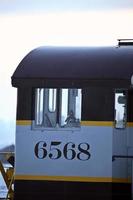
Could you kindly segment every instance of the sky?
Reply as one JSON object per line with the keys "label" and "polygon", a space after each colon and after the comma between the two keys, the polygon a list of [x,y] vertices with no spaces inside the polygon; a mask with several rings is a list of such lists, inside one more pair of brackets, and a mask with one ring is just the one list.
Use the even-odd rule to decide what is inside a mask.
{"label": "sky", "polygon": [[19,13],[20,15],[20,11],[22,13],[33,12],[38,13],[38,11],[41,12],[46,13],[53,12],[72,11],[72,12],[79,11],[88,11],[97,10],[95,11],[104,10],[102,11],[109,10],[129,9],[133,7],[133,1],[131,0],[86,0],[55,0],[57,1],[53,0],[1,0],[0,3],[0,9],[1,13]]}
{"label": "sky", "polygon": [[11,86],[11,77],[15,69],[26,54],[33,49],[39,46],[92,46],[117,45],[117,39],[122,38],[133,38],[133,0],[65,0],[0,0],[0,146],[7,144],[14,143],[15,139],[16,102],[17,90]]}

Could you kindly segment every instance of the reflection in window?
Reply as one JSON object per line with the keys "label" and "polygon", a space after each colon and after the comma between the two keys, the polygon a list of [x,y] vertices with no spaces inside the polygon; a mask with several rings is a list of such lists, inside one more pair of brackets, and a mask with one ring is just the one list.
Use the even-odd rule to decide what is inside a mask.
{"label": "reflection in window", "polygon": [[49,89],[49,111],[51,112],[55,112],[56,106],[56,89]]}
{"label": "reflection in window", "polygon": [[76,98],[76,102],[75,107],[76,105],[75,114],[76,120],[77,118],[80,122],[81,120],[81,100],[82,94],[81,93],[81,89],[78,89]]}
{"label": "reflection in window", "polygon": [[80,127],[81,113],[81,89],[57,89],[49,88],[51,89],[45,88],[46,89],[41,88],[37,88],[39,89],[36,89],[36,103],[35,109],[36,107],[35,114],[35,122],[36,126],[47,127],[51,128],[60,127],[64,128],[71,127]]}
{"label": "reflection in window", "polygon": [[61,120],[60,121],[61,127],[63,127],[65,123],[65,121],[68,115],[68,89],[61,89]]}
{"label": "reflection in window", "polygon": [[36,123],[37,125],[41,125],[43,121],[43,111],[44,97],[44,89],[39,88],[37,89],[36,90],[36,108],[35,115]]}
{"label": "reflection in window", "polygon": [[61,109],[62,107],[61,112],[61,126],[64,127],[78,127],[80,126],[81,114],[81,89],[71,89],[65,90],[67,89],[62,89],[62,100]]}
{"label": "reflection in window", "polygon": [[127,127],[126,126],[126,96],[124,91],[116,91],[115,96],[115,128],[119,128],[119,129]]}

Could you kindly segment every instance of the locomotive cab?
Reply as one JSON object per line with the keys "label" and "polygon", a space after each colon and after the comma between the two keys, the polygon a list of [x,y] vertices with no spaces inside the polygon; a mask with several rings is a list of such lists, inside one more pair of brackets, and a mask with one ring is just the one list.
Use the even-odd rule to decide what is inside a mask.
{"label": "locomotive cab", "polygon": [[40,47],[30,52],[19,64],[12,77],[12,83],[13,87],[17,87],[17,106],[16,129],[16,142],[15,175],[15,199],[48,199],[68,200],[77,199],[106,199],[106,200],[122,198],[126,200],[131,199],[132,167],[133,143],[133,91],[131,85],[131,79],[133,72],[132,60],[133,50],[131,47],[51,47]]}

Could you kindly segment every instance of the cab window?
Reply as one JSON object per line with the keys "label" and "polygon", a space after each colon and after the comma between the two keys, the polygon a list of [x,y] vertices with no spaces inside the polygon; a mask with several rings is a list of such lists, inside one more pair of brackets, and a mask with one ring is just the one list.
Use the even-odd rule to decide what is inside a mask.
{"label": "cab window", "polygon": [[79,89],[71,88],[73,89],[65,88],[58,89],[54,88],[36,88],[35,91],[35,125],[36,127],[49,128],[61,127],[60,128],[80,127],[81,115],[81,100],[82,96],[81,93],[81,89]]}
{"label": "cab window", "polygon": [[127,103],[126,99],[127,99],[126,91],[122,90],[116,90],[115,93],[115,128],[120,129],[122,129],[126,127],[127,117]]}

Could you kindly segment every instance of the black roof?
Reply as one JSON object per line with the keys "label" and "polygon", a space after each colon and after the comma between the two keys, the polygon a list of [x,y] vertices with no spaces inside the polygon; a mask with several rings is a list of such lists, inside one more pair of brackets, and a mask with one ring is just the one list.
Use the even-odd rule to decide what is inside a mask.
{"label": "black roof", "polygon": [[125,81],[125,83],[130,84],[130,80],[133,73],[133,47],[40,47],[35,49],[28,54],[20,63],[14,73],[12,77],[12,85],[16,87],[27,85],[41,87],[47,85],[48,87],[51,80],[54,88],[54,83],[61,81],[65,81],[73,83],[85,81],[106,81],[104,80],[111,81]]}

